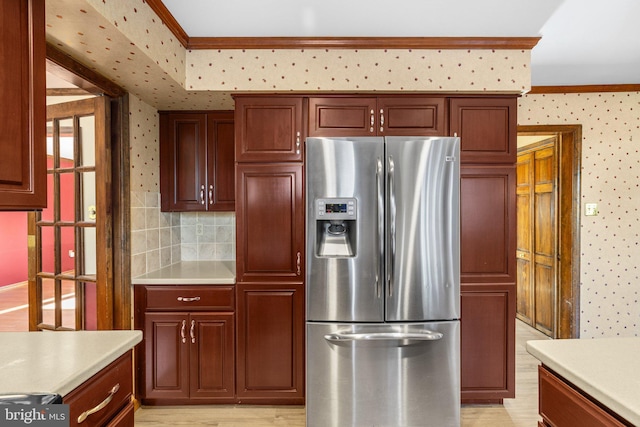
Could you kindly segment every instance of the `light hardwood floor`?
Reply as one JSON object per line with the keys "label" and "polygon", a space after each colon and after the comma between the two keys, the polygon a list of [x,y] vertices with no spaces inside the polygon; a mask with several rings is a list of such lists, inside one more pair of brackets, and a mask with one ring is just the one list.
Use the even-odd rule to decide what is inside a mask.
{"label": "light hardwood floor", "polygon": [[[258,406],[209,405],[203,406],[142,407],[135,414],[135,427],[189,426],[228,427],[271,427],[275,426],[298,427],[305,427],[305,415],[303,406]],[[506,399],[503,405],[465,405],[462,409],[462,427],[536,427],[538,419],[537,410],[537,360],[526,352],[525,345],[527,340],[549,338],[519,321],[516,321],[516,399]]]}

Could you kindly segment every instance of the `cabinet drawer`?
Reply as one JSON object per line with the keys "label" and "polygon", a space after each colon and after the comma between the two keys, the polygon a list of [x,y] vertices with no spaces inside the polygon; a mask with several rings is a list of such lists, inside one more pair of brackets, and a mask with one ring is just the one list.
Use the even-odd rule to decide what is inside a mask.
{"label": "cabinet drawer", "polygon": [[234,310],[234,294],[233,287],[229,286],[178,286],[150,286],[146,287],[146,309],[150,311],[160,311],[175,310],[184,311],[203,310],[230,311]]}
{"label": "cabinet drawer", "polygon": [[551,425],[555,427],[569,427],[573,426],[590,427],[622,427],[631,425],[617,419],[577,390],[571,387],[548,370],[541,366],[539,370],[539,411],[545,425]]}
{"label": "cabinet drawer", "polygon": [[[131,352],[128,352],[114,362],[67,395],[63,402],[69,405],[70,419],[70,426],[80,426],[84,427],[103,426],[118,412],[131,401],[133,388],[132,381],[132,359]],[[86,412],[92,410],[96,411],[82,420],[78,418]]]}

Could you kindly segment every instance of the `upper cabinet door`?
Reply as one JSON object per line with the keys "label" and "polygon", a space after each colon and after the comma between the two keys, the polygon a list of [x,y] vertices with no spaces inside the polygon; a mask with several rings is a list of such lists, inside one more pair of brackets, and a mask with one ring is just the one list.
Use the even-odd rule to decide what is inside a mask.
{"label": "upper cabinet door", "polygon": [[309,101],[309,137],[356,136],[377,136],[376,129],[377,105],[375,97],[327,97],[319,98],[311,97]]}
{"label": "upper cabinet door", "polygon": [[235,114],[236,146],[236,162],[261,162],[302,161],[304,140],[305,136],[303,128],[303,97],[237,97]]}
{"label": "upper cabinet door", "polygon": [[45,89],[46,84],[45,69],[45,0],[1,0],[0,5],[0,26],[1,30],[0,45],[0,91],[2,95],[3,107],[0,112],[0,186],[0,210],[23,210],[40,209],[46,207],[46,112]]}
{"label": "upper cabinet door", "polygon": [[517,136],[517,101],[515,97],[508,98],[451,98],[450,103],[450,135],[457,134],[461,139],[461,163],[500,163],[515,164],[517,152],[516,140]]}
{"label": "upper cabinet door", "polygon": [[377,118],[378,122],[377,129],[379,136],[442,136],[447,135],[445,116],[446,99],[433,97],[379,97],[377,105]]}
{"label": "upper cabinet door", "polygon": [[178,113],[162,113],[160,118],[161,202],[163,211],[203,211],[207,208],[206,151],[206,114]]}
{"label": "upper cabinet door", "polygon": [[210,112],[207,116],[207,122],[208,140],[207,147],[208,181],[207,189],[208,211],[233,211],[235,207],[235,158],[234,125],[233,112]]}

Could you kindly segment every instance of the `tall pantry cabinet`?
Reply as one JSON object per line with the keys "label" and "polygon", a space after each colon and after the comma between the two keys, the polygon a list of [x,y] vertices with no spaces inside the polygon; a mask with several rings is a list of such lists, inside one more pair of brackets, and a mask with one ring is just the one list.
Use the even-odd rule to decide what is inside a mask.
{"label": "tall pantry cabinet", "polygon": [[450,135],[457,134],[461,139],[461,368],[462,402],[498,402],[515,396],[515,336],[516,278],[516,185],[515,176],[517,126],[516,115],[517,105],[515,97],[496,97],[466,98],[450,98]]}
{"label": "tall pantry cabinet", "polygon": [[295,96],[262,97],[258,96],[236,96],[235,117],[236,151],[236,189],[237,255],[236,259],[237,343],[237,399],[239,403],[303,404],[304,400],[304,212],[303,187],[303,149],[305,134],[303,123],[304,98]]}

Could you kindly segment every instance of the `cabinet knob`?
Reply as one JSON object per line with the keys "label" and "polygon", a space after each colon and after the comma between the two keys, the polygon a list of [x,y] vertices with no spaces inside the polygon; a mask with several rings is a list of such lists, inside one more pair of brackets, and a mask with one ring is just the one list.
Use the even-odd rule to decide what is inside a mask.
{"label": "cabinet knob", "polygon": [[209,189],[208,193],[209,203],[210,205],[213,204],[213,185],[209,185]]}
{"label": "cabinet knob", "polygon": [[185,333],[186,325],[186,320],[183,320],[182,323],[180,335],[181,335],[181,339],[183,344],[186,343],[186,337]]}
{"label": "cabinet knob", "polygon": [[192,344],[196,342],[195,335],[195,321],[193,320],[191,320],[190,335]]}
{"label": "cabinet knob", "polygon": [[380,132],[383,132],[384,130],[384,110],[382,109],[380,109]]}
{"label": "cabinet knob", "polygon": [[204,197],[205,187],[204,185],[201,185],[200,196],[201,200],[201,204],[204,205],[205,203]]}
{"label": "cabinet knob", "polygon": [[300,132],[298,131],[296,134],[296,154],[300,154],[300,150],[301,142],[300,138],[301,136]]}
{"label": "cabinet knob", "polygon": [[297,258],[296,262],[297,270],[297,275],[300,276],[301,274],[301,252],[297,252]]}

